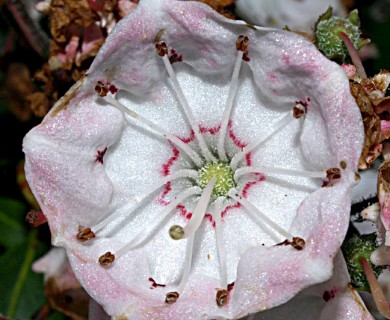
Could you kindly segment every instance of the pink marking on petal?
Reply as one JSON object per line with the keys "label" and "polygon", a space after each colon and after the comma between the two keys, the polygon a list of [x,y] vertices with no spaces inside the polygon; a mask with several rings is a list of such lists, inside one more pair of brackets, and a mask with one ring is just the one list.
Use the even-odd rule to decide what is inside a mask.
{"label": "pink marking on petal", "polygon": [[282,62],[287,66],[290,66],[291,63],[290,58],[288,54],[283,54],[281,57]]}
{"label": "pink marking on petal", "polygon": [[246,160],[247,166],[251,166],[252,164],[252,155],[250,151],[249,153],[247,153],[245,158]]}
{"label": "pink marking on petal", "polygon": [[165,184],[164,189],[161,195],[158,199],[157,201],[160,205],[167,206],[170,202],[165,200],[164,198],[167,196],[172,189],[171,186],[171,182],[169,182]]}
{"label": "pink marking on petal", "polygon": [[151,283],[150,289],[154,289],[158,287],[165,287],[165,285],[164,284],[160,284],[156,283],[154,279],[151,277],[148,278],[148,279]]}
{"label": "pink marking on petal", "polygon": [[221,124],[217,125],[213,127],[206,127],[200,124],[199,123],[199,128],[201,133],[208,133],[212,135],[213,135],[219,132],[220,128],[221,128]]}
{"label": "pink marking on petal", "polygon": [[111,94],[115,94],[118,90],[118,88],[114,85],[110,84],[109,89],[109,90]]}
{"label": "pink marking on petal", "polygon": [[162,172],[163,176],[168,176],[170,173],[171,168],[174,163],[178,158],[180,154],[179,150],[175,147],[172,147],[172,152],[174,154],[170,157],[166,163],[162,165]]}
{"label": "pink marking on petal", "polygon": [[330,290],[325,290],[322,296],[323,300],[326,302],[328,302],[334,298],[335,298],[336,294],[338,290],[335,288],[334,288]]}
{"label": "pink marking on petal", "polygon": [[237,202],[235,204],[227,206],[222,212],[221,215],[222,219],[230,210],[234,209],[242,207],[241,206],[241,204]]}
{"label": "pink marking on petal", "polygon": [[236,146],[242,149],[243,148],[248,145],[244,142],[239,139],[235,134],[232,128],[232,120],[229,120],[228,125],[229,131],[229,135],[232,140]]}
{"label": "pink marking on petal", "polygon": [[273,84],[275,84],[279,83],[279,80],[276,74],[272,72],[268,72],[267,75],[267,81],[268,81]]}
{"label": "pink marking on petal", "polygon": [[175,49],[171,49],[170,51],[169,58],[170,63],[173,64],[175,62],[182,62],[183,60],[183,59],[182,55],[177,53]]}
{"label": "pink marking on petal", "polygon": [[98,150],[96,155],[95,156],[95,162],[97,162],[101,164],[103,164],[103,158],[107,150],[107,146],[104,150],[100,151]]}
{"label": "pink marking on petal", "polygon": [[257,176],[258,174],[258,179],[253,181],[248,182],[244,187],[242,191],[242,195],[245,199],[247,197],[249,189],[253,186],[257,184],[266,180],[265,176],[264,175],[260,173],[256,173]]}
{"label": "pink marking on petal", "polygon": [[180,211],[180,216],[185,217],[186,217],[188,213],[185,207],[185,206],[180,204],[180,206],[179,204],[176,208]]}
{"label": "pink marking on petal", "polygon": [[215,228],[215,221],[213,219],[212,215],[210,213],[206,213],[204,217],[206,219],[211,223],[212,223],[212,227]]}
{"label": "pink marking on petal", "polygon": [[179,137],[178,135],[177,139],[178,138],[185,143],[187,143],[192,142],[195,138],[195,134],[193,130],[191,130],[191,133],[189,137]]}

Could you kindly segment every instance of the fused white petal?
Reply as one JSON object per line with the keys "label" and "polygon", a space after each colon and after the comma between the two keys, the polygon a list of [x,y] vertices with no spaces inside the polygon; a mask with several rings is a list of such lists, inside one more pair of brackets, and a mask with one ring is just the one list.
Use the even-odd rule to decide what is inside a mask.
{"label": "fused white petal", "polygon": [[[351,187],[357,182],[355,174],[363,140],[363,129],[359,110],[349,92],[348,80],[340,67],[326,59],[307,40],[290,32],[248,27],[245,23],[225,19],[204,5],[192,2],[169,0],[143,0],[113,31],[97,56],[88,73],[25,139],[26,173],[31,187],[48,219],[55,244],[65,247],[76,275],[89,294],[112,316],[133,319],[189,319],[236,318],[282,304],[307,287],[326,280],[331,276],[334,258],[348,228]],[[269,167],[269,173],[250,171],[235,176],[236,169]],[[262,222],[247,211],[253,207],[264,215]],[[327,173],[312,175],[281,175],[295,171]],[[237,63],[237,49],[243,51],[240,69]],[[223,125],[226,134],[222,140],[218,135]],[[232,189],[238,198],[228,196]],[[224,114],[228,116],[227,128]]]}

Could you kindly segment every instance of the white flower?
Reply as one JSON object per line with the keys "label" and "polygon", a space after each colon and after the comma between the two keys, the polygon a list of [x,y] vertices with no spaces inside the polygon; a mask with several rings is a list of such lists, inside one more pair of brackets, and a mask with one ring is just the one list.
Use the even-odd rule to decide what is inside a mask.
{"label": "white flower", "polygon": [[349,91],[348,81],[342,69],[325,58],[306,40],[290,32],[250,27],[243,23],[227,20],[203,4],[170,0],[145,0],[117,26],[96,58],[86,77],[79,82],[58,102],[40,125],[25,137],[26,173],[31,187],[48,219],[55,245],[65,247],[76,275],[89,294],[113,317],[135,319],[183,319],[236,318],[282,304],[306,287],[326,280],[331,276],[334,258],[348,228],[351,188],[355,184],[357,164],[362,146],[363,132],[360,113]]}

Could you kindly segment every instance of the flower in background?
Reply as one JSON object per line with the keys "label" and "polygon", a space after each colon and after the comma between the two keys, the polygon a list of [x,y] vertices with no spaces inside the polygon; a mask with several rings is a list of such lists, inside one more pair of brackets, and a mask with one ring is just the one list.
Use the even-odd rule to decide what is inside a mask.
{"label": "flower in background", "polygon": [[236,0],[236,11],[239,16],[254,24],[273,27],[282,28],[287,27],[294,30],[312,33],[315,23],[320,15],[322,14],[332,5],[334,15],[342,16],[346,14],[345,9],[340,0],[315,1],[305,0],[298,1],[294,0]]}
{"label": "flower in background", "polygon": [[308,286],[328,280],[332,274],[333,262],[348,228],[351,190],[357,179],[356,171],[363,140],[363,129],[359,110],[349,90],[348,78],[340,67],[326,59],[311,43],[291,32],[250,26],[224,18],[208,7],[195,2],[144,0],[114,29],[85,76],[60,99],[42,122],[25,137],[26,174],[32,190],[49,222],[53,244],[66,248],[73,270],[87,292],[112,316],[134,319],[183,319],[236,318],[280,305]]}

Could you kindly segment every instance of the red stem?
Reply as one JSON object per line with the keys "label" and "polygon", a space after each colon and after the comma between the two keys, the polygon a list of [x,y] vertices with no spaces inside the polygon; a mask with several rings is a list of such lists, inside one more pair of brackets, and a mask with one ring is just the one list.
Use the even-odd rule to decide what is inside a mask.
{"label": "red stem", "polygon": [[356,49],[348,36],[343,32],[339,32],[340,37],[343,41],[348,51],[353,63],[355,66],[357,70],[357,72],[360,77],[360,78],[364,79],[368,78],[364,68],[361,60],[358,55],[358,53]]}

